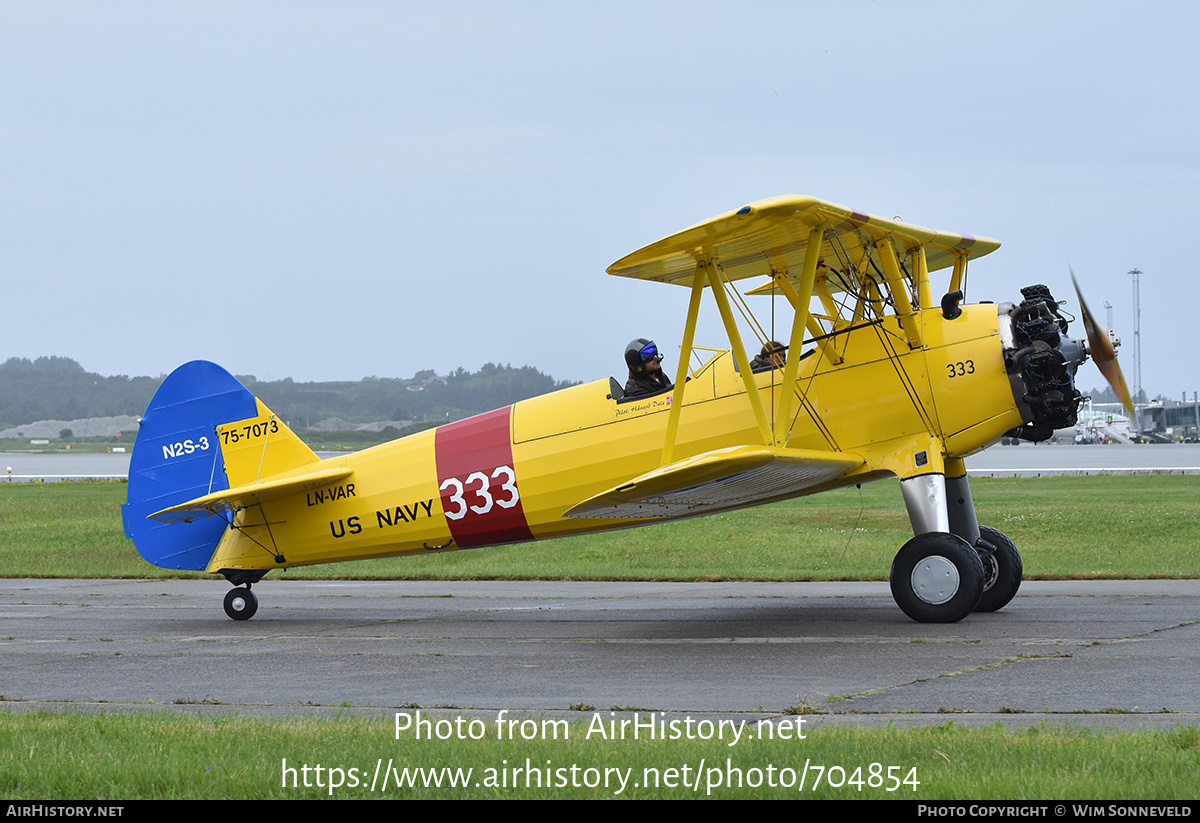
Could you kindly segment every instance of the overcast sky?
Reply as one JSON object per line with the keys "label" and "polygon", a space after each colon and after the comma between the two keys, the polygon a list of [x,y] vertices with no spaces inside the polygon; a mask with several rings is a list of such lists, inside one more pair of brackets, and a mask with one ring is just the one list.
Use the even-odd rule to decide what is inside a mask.
{"label": "overcast sky", "polygon": [[[330,380],[479,368],[486,361],[534,366],[562,380],[621,375],[624,344],[643,335],[676,352],[688,297],[686,289],[609,277],[606,266],[642,245],[745,202],[782,194],[807,194],[935,228],[998,237],[1003,248],[972,266],[968,300],[1019,300],[1019,287],[1043,281],[1075,311],[1067,264],[1073,266],[1101,323],[1109,301],[1128,379],[1133,382],[1132,268],[1141,268],[1142,384],[1150,395],[1200,390],[1196,217],[1200,207],[1200,3],[731,2],[245,3],[241,2],[0,2],[0,242],[5,304],[0,356],[69,355],[100,374],[160,374],[197,357],[264,379]],[[720,346],[723,339],[710,319],[696,342]],[[1078,380],[1083,390],[1103,383],[1091,363]]]}

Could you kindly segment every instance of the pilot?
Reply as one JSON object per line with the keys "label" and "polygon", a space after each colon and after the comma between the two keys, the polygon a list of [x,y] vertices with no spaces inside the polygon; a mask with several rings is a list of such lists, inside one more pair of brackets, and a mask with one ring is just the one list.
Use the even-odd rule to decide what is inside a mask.
{"label": "pilot", "polygon": [[786,348],[782,343],[773,340],[764,344],[760,352],[751,362],[751,370],[755,372],[784,366],[786,361]]}
{"label": "pilot", "polygon": [[673,385],[661,368],[662,356],[653,341],[641,338],[630,341],[625,350],[625,360],[629,370],[629,375],[624,394],[625,397],[653,394],[672,389]]}

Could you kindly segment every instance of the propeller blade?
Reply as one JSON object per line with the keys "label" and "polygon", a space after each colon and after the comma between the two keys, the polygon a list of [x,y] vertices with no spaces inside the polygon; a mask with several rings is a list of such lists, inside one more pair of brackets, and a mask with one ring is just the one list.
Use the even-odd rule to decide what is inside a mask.
{"label": "propeller blade", "polygon": [[1132,418],[1135,414],[1133,401],[1119,365],[1109,332],[1097,323],[1088,308],[1080,290],[1076,277],[1069,266],[1070,272],[1080,306],[1082,319],[1089,343],[1091,354],[1098,367]]}

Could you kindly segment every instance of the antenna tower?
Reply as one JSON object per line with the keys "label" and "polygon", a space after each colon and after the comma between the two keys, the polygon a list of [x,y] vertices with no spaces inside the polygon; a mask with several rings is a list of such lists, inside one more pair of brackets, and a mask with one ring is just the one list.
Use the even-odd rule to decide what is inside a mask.
{"label": "antenna tower", "polygon": [[1134,324],[1134,360],[1133,381],[1134,387],[1133,394],[1135,401],[1142,396],[1141,374],[1140,320],[1140,277],[1142,272],[1136,268],[1127,272],[1133,277],[1133,302]]}

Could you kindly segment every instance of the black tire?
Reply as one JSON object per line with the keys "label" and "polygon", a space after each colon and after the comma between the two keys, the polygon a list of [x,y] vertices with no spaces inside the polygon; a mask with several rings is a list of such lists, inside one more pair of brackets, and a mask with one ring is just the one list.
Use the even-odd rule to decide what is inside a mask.
{"label": "black tire", "polygon": [[242,621],[250,619],[257,612],[258,604],[256,595],[247,587],[237,587],[230,590],[224,598],[224,608],[227,615],[234,620]]}
{"label": "black tire", "polygon": [[985,612],[997,611],[1007,605],[1013,598],[1019,589],[1023,575],[1023,564],[1019,552],[1011,540],[1003,533],[991,527],[980,526],[980,538],[995,547],[995,551],[982,559],[985,575],[984,592],[975,610]]}
{"label": "black tire", "polygon": [[890,584],[895,603],[913,620],[924,623],[949,623],[961,620],[973,611],[983,592],[984,568],[977,552],[963,538],[947,533],[927,533],[913,538],[898,551],[891,569]]}

